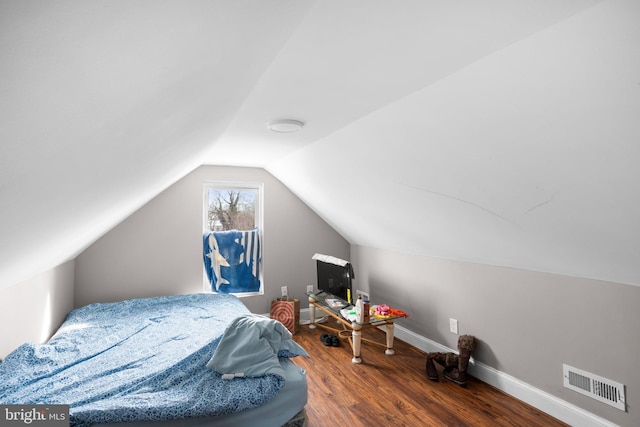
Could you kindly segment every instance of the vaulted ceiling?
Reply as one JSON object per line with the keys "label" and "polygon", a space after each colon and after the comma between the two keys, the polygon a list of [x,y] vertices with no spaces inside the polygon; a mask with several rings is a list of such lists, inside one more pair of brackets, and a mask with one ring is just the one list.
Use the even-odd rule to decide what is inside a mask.
{"label": "vaulted ceiling", "polygon": [[[353,244],[454,259],[640,285],[640,174],[636,165],[640,157],[640,3],[632,0],[335,1],[275,0],[193,1],[0,0],[0,285],[8,286],[73,257],[143,204],[201,164],[257,166],[270,171]],[[302,131],[290,134],[268,132],[266,123],[279,117],[304,121]]]}

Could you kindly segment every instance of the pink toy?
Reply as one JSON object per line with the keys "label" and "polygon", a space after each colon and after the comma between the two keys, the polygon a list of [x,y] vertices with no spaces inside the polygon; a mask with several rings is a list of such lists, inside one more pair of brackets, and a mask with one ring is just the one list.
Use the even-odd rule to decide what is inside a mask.
{"label": "pink toy", "polygon": [[385,304],[382,304],[375,307],[375,313],[376,315],[385,316],[389,316],[390,314],[390,310],[391,310],[389,306]]}

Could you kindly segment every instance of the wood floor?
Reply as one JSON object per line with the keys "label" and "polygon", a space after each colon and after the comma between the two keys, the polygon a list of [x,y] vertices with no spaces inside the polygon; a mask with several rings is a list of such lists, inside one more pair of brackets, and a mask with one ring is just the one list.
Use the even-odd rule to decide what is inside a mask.
{"label": "wood floor", "polygon": [[[442,378],[437,382],[428,381],[425,374],[425,353],[397,339],[394,344],[395,356],[385,356],[383,348],[365,344],[361,347],[362,364],[352,364],[351,348],[348,341],[342,341],[340,347],[327,347],[320,340],[320,336],[329,332],[320,328],[311,330],[304,324],[293,339],[306,349],[312,358],[299,357],[292,360],[307,371],[309,398],[306,407],[308,427],[347,426],[482,426],[565,426],[567,425],[534,408],[474,378],[469,379],[466,389]],[[384,332],[372,329],[362,335],[384,343]]]}

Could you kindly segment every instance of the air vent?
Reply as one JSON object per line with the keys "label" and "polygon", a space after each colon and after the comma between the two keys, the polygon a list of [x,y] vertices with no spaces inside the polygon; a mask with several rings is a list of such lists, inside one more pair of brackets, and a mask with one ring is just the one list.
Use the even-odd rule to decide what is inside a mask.
{"label": "air vent", "polygon": [[606,379],[588,372],[563,364],[564,387],[565,387],[600,401],[623,411],[626,411],[625,398],[625,390],[624,385],[614,381]]}

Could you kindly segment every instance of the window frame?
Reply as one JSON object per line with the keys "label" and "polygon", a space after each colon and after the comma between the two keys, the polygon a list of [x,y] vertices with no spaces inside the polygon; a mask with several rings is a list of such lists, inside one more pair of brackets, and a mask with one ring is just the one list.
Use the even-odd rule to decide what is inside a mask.
{"label": "window frame", "polygon": [[[255,227],[257,227],[261,246],[261,257],[264,261],[264,182],[235,181],[205,180],[203,184],[203,198],[202,231],[205,232],[211,231],[208,227],[209,197],[209,189],[224,190],[257,190],[257,198],[255,206]],[[230,293],[240,298],[252,296],[264,295],[264,263],[260,269],[260,290],[256,292],[250,292]],[[206,293],[217,293],[212,290],[203,263],[203,288]]]}

